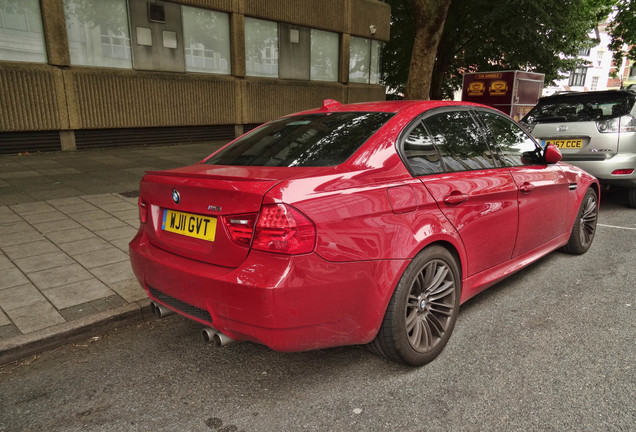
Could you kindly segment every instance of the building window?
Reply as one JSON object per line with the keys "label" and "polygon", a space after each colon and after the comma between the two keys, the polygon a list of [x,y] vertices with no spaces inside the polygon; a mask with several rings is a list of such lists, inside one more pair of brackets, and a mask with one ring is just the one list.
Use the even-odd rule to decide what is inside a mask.
{"label": "building window", "polygon": [[577,68],[570,74],[569,83],[570,86],[584,86],[587,71],[587,67],[581,67]]}
{"label": "building window", "polygon": [[598,83],[599,81],[599,77],[593,77],[592,80],[591,86],[591,90],[593,91],[597,90]]}
{"label": "building window", "polygon": [[339,50],[339,34],[326,31],[311,29],[311,80],[337,82],[338,78]]}
{"label": "building window", "polygon": [[47,56],[44,41],[40,6],[38,0],[23,0],[19,1],[5,0],[0,0],[0,60],[47,63]]}
{"label": "building window", "polygon": [[278,77],[278,23],[245,17],[245,38],[246,72],[248,76],[274,77]]}
{"label": "building window", "polygon": [[582,48],[578,53],[579,56],[589,56],[590,54],[591,49],[589,48]]}
{"label": "building window", "polygon": [[378,41],[352,36],[350,43],[350,54],[349,77],[349,82],[360,83],[364,83],[379,84],[379,65],[380,57],[379,55],[381,46]]}
{"label": "building window", "polygon": [[131,55],[131,47],[126,2],[125,0],[63,0],[71,62],[74,65],[128,68],[132,68]]}
{"label": "building window", "polygon": [[231,74],[230,55],[229,16],[225,13],[218,12],[192,7],[182,6],[182,15],[185,49],[186,71],[225,74]]}

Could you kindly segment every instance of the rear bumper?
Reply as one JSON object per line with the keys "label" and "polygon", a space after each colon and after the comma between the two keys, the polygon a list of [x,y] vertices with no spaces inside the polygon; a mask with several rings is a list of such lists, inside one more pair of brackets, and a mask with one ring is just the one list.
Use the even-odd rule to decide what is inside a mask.
{"label": "rear bumper", "polygon": [[[620,153],[608,159],[592,161],[574,160],[563,161],[578,167],[597,177],[601,183],[619,186],[636,187],[636,154],[632,153]],[[618,169],[628,169],[631,168],[635,170],[631,175],[612,175],[612,172]]]}
{"label": "rear bumper", "polygon": [[184,258],[162,250],[150,244],[143,234],[139,233],[130,243],[130,258],[135,275],[150,297],[189,318],[215,328],[236,340],[248,340],[261,343],[279,351],[297,351],[370,342],[375,337],[394,287],[407,264],[408,260],[393,260],[335,263],[326,261],[316,255],[286,256],[251,250],[246,260],[237,268],[221,267]]}

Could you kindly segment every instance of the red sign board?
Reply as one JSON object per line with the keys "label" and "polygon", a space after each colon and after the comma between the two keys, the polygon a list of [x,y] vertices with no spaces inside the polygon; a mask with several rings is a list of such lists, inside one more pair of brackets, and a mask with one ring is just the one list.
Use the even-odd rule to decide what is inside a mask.
{"label": "red sign board", "polygon": [[520,71],[493,71],[495,72],[471,73],[464,74],[462,100],[479,103],[497,108],[517,120],[523,117],[537,103],[543,89],[544,79],[544,74]]}

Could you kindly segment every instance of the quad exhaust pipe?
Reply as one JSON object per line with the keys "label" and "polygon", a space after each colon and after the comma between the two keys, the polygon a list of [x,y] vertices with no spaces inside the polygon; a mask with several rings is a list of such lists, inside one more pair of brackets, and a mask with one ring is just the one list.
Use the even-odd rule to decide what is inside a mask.
{"label": "quad exhaust pipe", "polygon": [[203,340],[207,343],[213,342],[217,347],[221,347],[235,341],[233,339],[221,332],[211,327],[206,328],[202,329],[202,334]]}
{"label": "quad exhaust pipe", "polygon": [[171,315],[175,313],[174,311],[154,301],[152,301],[150,306],[151,308],[151,312],[158,318],[163,318],[167,316]]}

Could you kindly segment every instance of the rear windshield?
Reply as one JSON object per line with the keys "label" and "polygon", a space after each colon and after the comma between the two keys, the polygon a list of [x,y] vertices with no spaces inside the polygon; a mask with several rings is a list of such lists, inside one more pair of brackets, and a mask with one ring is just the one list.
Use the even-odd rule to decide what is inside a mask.
{"label": "rear windshield", "polygon": [[583,93],[579,95],[566,95],[546,98],[541,100],[524,118],[521,122],[529,124],[543,123],[570,122],[601,121],[629,114],[634,104],[636,96],[617,92],[615,93]]}
{"label": "rear windshield", "polygon": [[302,167],[334,166],[344,162],[394,114],[382,112],[336,112],[286,117],[273,121],[241,138],[206,161],[207,164],[218,165],[245,166]]}

